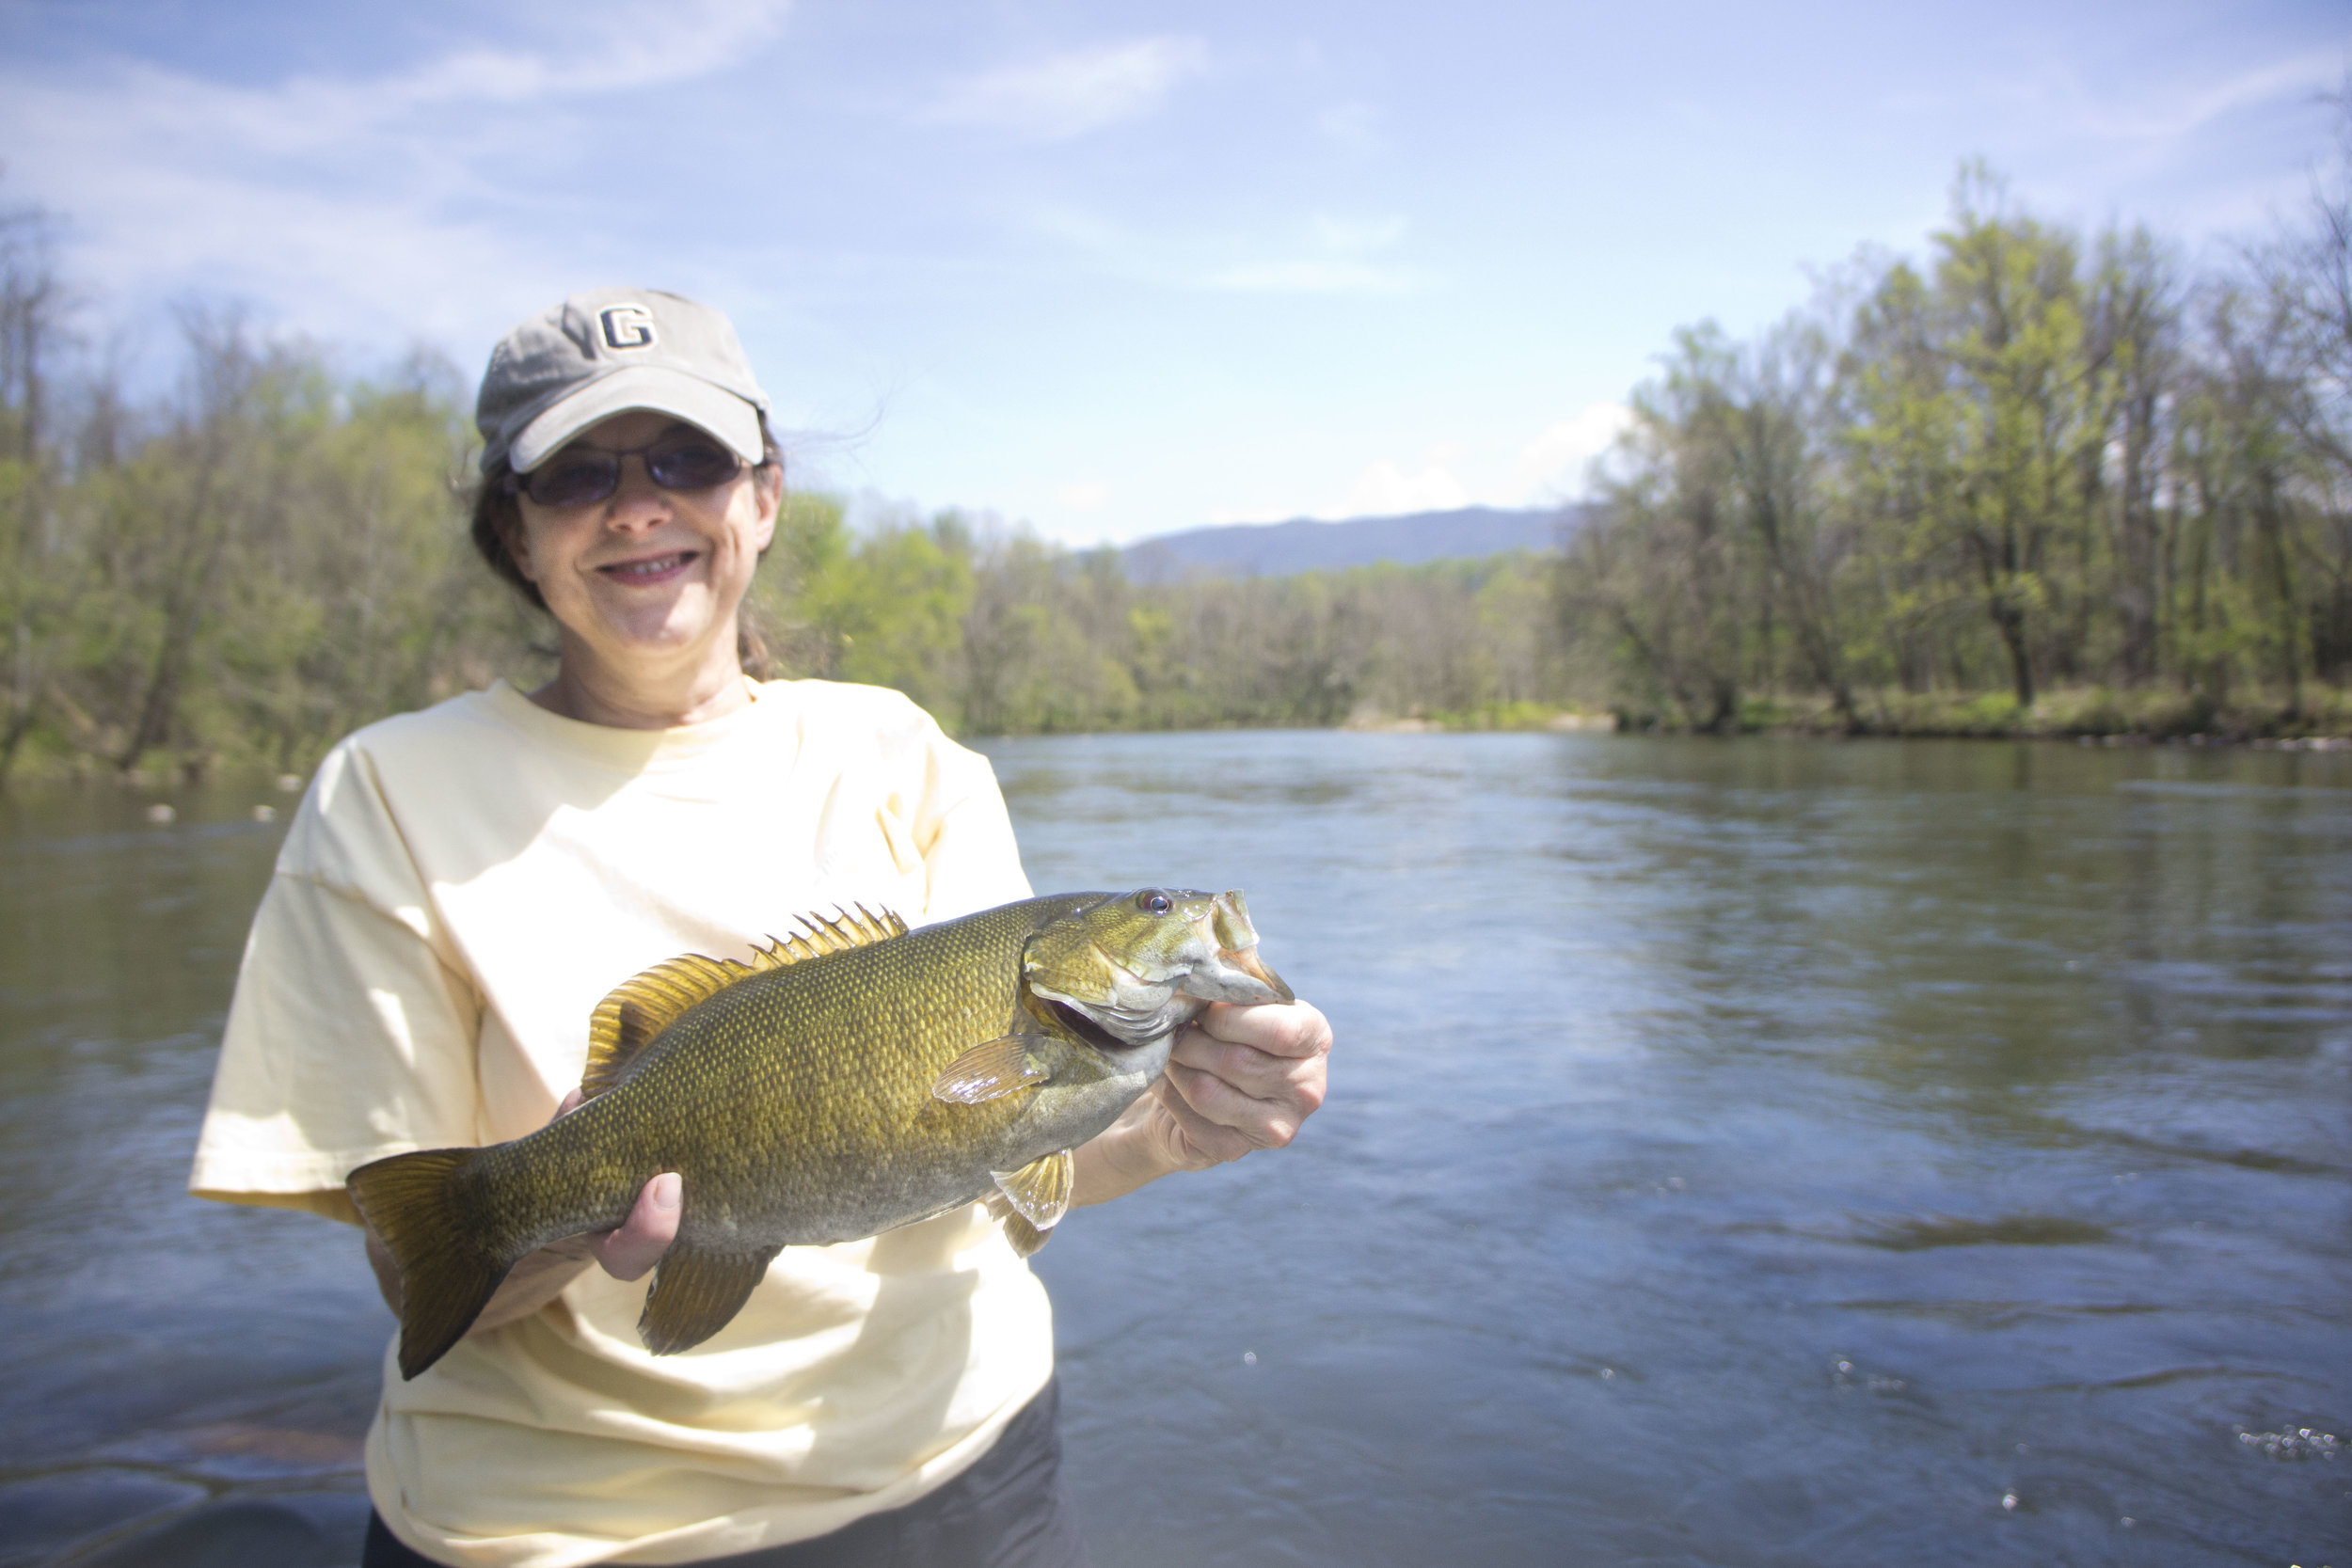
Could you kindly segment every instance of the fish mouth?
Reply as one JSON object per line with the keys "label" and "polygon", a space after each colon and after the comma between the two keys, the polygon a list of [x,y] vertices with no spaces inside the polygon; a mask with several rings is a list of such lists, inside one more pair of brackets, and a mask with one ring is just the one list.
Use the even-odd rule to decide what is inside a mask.
{"label": "fish mouth", "polygon": [[1290,988],[1259,958],[1254,946],[1242,949],[1216,948],[1213,959],[1179,978],[1175,989],[1183,994],[1201,1000],[1249,1006],[1295,1000]]}
{"label": "fish mouth", "polygon": [[1218,960],[1239,970],[1272,992],[1275,998],[1285,1004],[1295,1001],[1295,995],[1285,982],[1265,965],[1254,946],[1237,951],[1219,948],[1216,957]]}
{"label": "fish mouth", "polygon": [[1087,1043],[1101,1051],[1122,1053],[1137,1048],[1134,1043],[1120,1038],[1104,1028],[1080,1008],[1058,999],[1048,997],[1046,1001],[1055,1017]]}

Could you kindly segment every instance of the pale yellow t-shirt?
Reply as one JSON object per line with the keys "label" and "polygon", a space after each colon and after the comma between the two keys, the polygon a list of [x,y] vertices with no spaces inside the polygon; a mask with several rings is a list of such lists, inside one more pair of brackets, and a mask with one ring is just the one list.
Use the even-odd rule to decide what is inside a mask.
{"label": "pale yellow t-shirt", "polygon": [[[714,722],[653,733],[588,725],[548,714],[505,684],[362,729],[329,753],[293,823],[247,944],[190,1185],[200,1196],[355,1217],[340,1187],[353,1166],[397,1151],[505,1141],[539,1129],[581,1073],[590,1012],[615,984],[685,951],[736,958],[803,913],[862,902],[920,924],[1029,895],[991,768],[896,691],[818,681],[759,685],[755,703]],[[785,1249],[737,1320],[691,1353],[650,1357],[634,1328],[647,1289],[590,1270],[540,1314],[461,1343],[416,1381],[402,1382],[387,1347],[385,1395],[365,1449],[371,1496],[396,1536],[437,1560],[519,1568],[688,1561],[808,1538],[918,1497],[977,1459],[1052,1371],[1051,1322],[1042,1288],[977,1205],[865,1243]]]}

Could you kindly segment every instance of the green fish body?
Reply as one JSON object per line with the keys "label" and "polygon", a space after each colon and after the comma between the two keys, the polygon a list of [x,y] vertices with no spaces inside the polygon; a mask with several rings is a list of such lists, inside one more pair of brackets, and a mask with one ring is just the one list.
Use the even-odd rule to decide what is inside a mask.
{"label": "green fish body", "polygon": [[679,1173],[683,1198],[677,1239],[660,1262],[639,1331],[656,1354],[691,1349],[732,1320],[782,1246],[858,1240],[987,1197],[1021,1251],[1041,1245],[1070,1202],[1073,1148],[1108,1126],[1163,1071],[1175,1034],[1211,1001],[1289,1001],[1290,990],[1260,962],[1242,895],[1150,888],[1132,895],[1077,894],[1033,898],[916,930],[859,910],[758,951],[750,964],[688,955],[631,979],[596,1009],[581,1106],[538,1132],[502,1145],[396,1155],[353,1170],[346,1189],[392,1255],[403,1283],[401,1371],[413,1378],[461,1338],[516,1261],[556,1240],[620,1226],[655,1175]]}

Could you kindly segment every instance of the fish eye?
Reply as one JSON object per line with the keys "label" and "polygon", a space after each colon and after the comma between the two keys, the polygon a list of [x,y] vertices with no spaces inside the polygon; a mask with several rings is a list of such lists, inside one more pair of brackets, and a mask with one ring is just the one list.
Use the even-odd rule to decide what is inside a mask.
{"label": "fish eye", "polygon": [[1173,907],[1172,902],[1165,893],[1154,890],[1138,895],[1137,903],[1144,911],[1156,916],[1168,914]]}

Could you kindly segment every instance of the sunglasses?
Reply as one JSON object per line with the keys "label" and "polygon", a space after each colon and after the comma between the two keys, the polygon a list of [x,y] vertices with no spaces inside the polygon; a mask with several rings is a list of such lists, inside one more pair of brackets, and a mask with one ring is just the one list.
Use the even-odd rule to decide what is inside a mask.
{"label": "sunglasses", "polygon": [[529,474],[508,474],[503,483],[508,493],[524,495],[539,506],[553,509],[574,508],[603,501],[618,491],[623,458],[641,455],[648,477],[660,488],[672,491],[704,490],[727,483],[746,467],[739,454],[709,437],[690,435],[668,436],[644,447],[620,450],[568,448]]}

